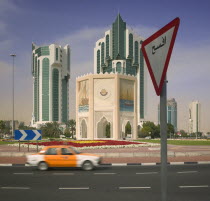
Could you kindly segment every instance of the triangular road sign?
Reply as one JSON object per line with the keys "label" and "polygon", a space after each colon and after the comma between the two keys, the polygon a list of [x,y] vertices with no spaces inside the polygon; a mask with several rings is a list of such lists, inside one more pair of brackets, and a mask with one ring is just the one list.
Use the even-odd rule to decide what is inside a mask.
{"label": "triangular road sign", "polygon": [[180,22],[180,18],[175,18],[175,19],[165,26],[148,38],[142,43],[142,50],[149,72],[157,95],[159,96],[161,92],[163,84],[166,74],[171,55],[173,48],[176,36]]}

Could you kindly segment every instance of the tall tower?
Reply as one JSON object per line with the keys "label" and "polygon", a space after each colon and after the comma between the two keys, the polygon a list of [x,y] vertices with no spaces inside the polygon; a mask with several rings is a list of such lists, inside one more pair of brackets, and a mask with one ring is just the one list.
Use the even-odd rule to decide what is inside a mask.
{"label": "tall tower", "polygon": [[189,104],[189,123],[188,130],[190,134],[193,133],[198,133],[200,130],[200,121],[201,107],[201,103],[200,105],[199,101],[194,101]]}
{"label": "tall tower", "polygon": [[[177,132],[177,103],[174,98],[167,100],[167,123],[172,124],[174,127],[174,131]],[[160,105],[158,105],[158,124],[160,124]]]}
{"label": "tall tower", "polygon": [[38,127],[42,124],[49,122],[55,121],[60,123],[64,123],[68,121],[69,117],[69,89],[70,67],[70,48],[68,44],[64,47],[54,44],[48,46],[44,46],[40,47],[32,43],[32,65],[33,87],[33,112],[31,126]]}
{"label": "tall tower", "polygon": [[115,21],[112,25],[112,29],[105,32],[105,36],[97,41],[94,50],[94,73],[100,74],[109,73],[114,72],[112,73],[117,73],[131,75],[137,77],[137,102],[138,120],[138,124],[141,124],[142,121],[144,121],[146,112],[146,72],[145,68],[146,66],[141,49],[141,45],[143,41],[143,38],[137,35],[130,29],[126,28],[126,24],[121,17],[119,13]]}

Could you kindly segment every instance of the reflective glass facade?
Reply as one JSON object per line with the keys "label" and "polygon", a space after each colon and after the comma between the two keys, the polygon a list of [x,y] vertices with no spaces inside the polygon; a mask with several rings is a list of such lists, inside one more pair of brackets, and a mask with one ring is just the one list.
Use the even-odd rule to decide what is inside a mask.
{"label": "reflective glass facade", "polygon": [[48,58],[44,58],[42,61],[42,121],[49,121],[49,60]]}

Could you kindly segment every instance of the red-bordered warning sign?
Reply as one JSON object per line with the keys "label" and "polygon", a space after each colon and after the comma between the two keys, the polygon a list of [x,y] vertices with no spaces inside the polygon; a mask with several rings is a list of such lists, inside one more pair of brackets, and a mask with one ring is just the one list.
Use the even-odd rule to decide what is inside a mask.
{"label": "red-bordered warning sign", "polygon": [[159,96],[161,92],[163,84],[165,78],[173,48],[177,33],[180,22],[180,18],[175,18],[175,19],[162,28],[144,41],[142,44],[142,52],[146,62],[152,81],[157,95]]}

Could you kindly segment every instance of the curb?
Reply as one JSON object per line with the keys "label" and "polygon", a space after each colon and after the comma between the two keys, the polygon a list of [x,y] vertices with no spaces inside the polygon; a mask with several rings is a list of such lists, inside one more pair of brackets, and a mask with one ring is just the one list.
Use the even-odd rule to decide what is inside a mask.
{"label": "curb", "polygon": [[[107,152],[108,153],[97,153],[103,157],[112,158],[133,157],[160,157],[160,152],[130,152],[132,153],[124,152],[119,152],[121,153],[115,152],[111,153]],[[191,152],[175,152],[169,151],[168,153],[168,157],[193,157],[197,156],[210,155],[210,151]],[[36,152],[1,152],[0,155],[0,157],[23,157],[34,153]]]}
{"label": "curb", "polygon": [[[98,167],[109,167],[130,166],[152,166],[161,165],[161,163],[105,163],[107,164],[102,164]],[[205,164],[210,164],[210,161],[200,161],[196,162],[170,162],[166,164],[171,165],[190,165],[194,164],[198,165]],[[34,167],[27,164],[0,164],[0,167],[10,167],[8,166],[13,167]]]}

